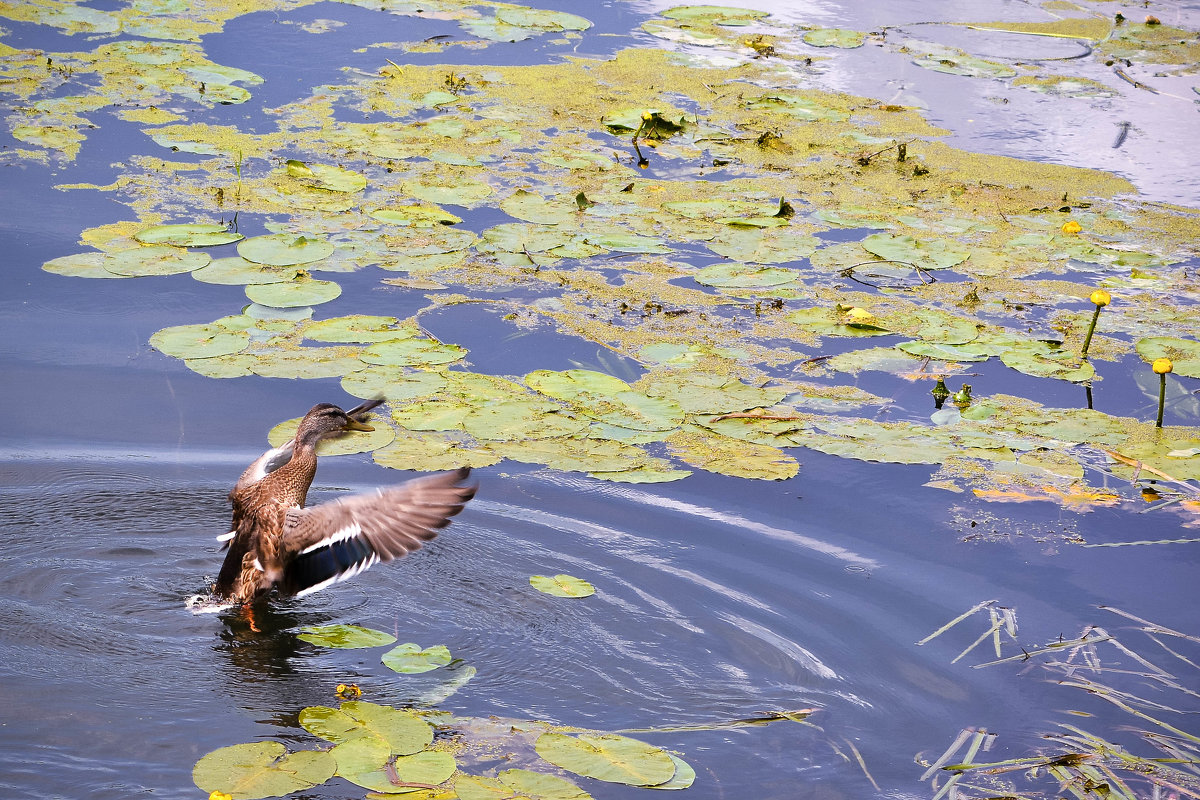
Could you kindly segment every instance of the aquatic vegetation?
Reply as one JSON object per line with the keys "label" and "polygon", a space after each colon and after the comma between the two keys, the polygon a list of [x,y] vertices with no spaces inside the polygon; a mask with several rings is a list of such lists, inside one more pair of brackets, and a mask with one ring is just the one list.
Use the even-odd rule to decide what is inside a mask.
{"label": "aquatic vegetation", "polygon": [[[979,669],[1017,663],[1065,689],[1078,690],[1079,695],[1065,711],[1076,719],[1094,717],[1086,708],[1098,702],[1110,704],[1128,716],[1128,723],[1106,735],[1084,729],[1085,722],[1058,722],[1043,738],[1046,743],[1036,754],[995,761],[980,761],[980,753],[993,747],[998,736],[984,728],[964,729],[938,758],[920,761],[928,767],[922,777],[938,790],[933,797],[956,796],[976,791],[985,796],[1030,796],[1070,794],[1078,798],[1137,798],[1168,791],[1191,798],[1200,794],[1200,736],[1173,722],[1195,706],[1196,662],[1192,653],[1200,637],[1150,622],[1115,607],[1100,608],[1134,624],[1121,633],[1096,625],[1087,626],[1073,639],[1058,638],[1039,648],[1024,648],[1016,643],[1016,611],[987,600],[968,610],[918,643],[924,645],[984,611],[989,617],[989,626],[955,661],[989,638],[994,643],[996,660],[972,666]],[[1007,638],[1020,653],[1002,656],[1002,633]]]}
{"label": "aquatic vegetation", "polygon": [[[417,794],[417,790],[451,794],[467,800],[513,795],[552,800],[585,800],[592,796],[562,773],[598,780],[661,789],[686,789],[697,779],[694,769],[677,754],[624,735],[558,726],[547,722],[461,717],[429,708],[399,708],[360,700],[361,690],[343,683],[335,691],[342,701],[338,707],[312,706],[300,710],[297,722],[306,732],[330,744],[319,749],[289,750],[278,741],[241,744],[220,748],[202,757],[193,768],[193,780],[203,791],[227,793],[237,800],[277,796],[319,785],[336,776],[373,792]],[[406,676],[454,668],[450,651],[440,644],[423,649],[410,642],[391,649],[381,657],[385,666]],[[297,637],[314,644],[336,648],[385,646],[395,639],[381,632],[351,624],[305,628]],[[438,704],[476,675],[473,667],[461,667],[422,699],[429,707]],[[805,711],[697,727],[705,729],[764,723],[776,719],[804,717]]]}
{"label": "aquatic vegetation", "polygon": [[553,576],[535,575],[530,577],[529,582],[531,586],[541,592],[550,595],[569,598],[579,598],[591,596],[596,592],[593,585],[587,581],[567,574],[559,574]]}
{"label": "aquatic vegetation", "polygon": [[[112,186],[73,187],[108,192],[137,218],[82,233],[96,251],[54,259],[44,269],[59,275],[95,278],[183,274],[241,289],[252,304],[210,323],[172,326],[152,336],[152,346],[206,377],[340,377],[351,394],[388,396],[393,412],[370,443],[378,463],[406,470],[519,461],[624,481],[678,480],[695,468],[753,479],[783,480],[797,473],[801,448],[896,463],[1020,464],[1073,498],[1096,494],[1079,474],[1067,483],[1033,454],[1050,451],[1091,469],[1104,447],[1128,452],[1148,436],[1149,421],[1126,421],[1122,441],[1085,436],[1068,447],[1039,431],[1017,430],[990,398],[1005,392],[1037,399],[1040,379],[1085,384],[1116,374],[1106,364],[1170,338],[1177,375],[1187,377],[1194,303],[1182,263],[1194,257],[1200,219],[1193,210],[1137,203],[1129,183],[1106,173],[976,154],[951,147],[914,109],[814,88],[804,71],[822,49],[854,47],[863,35],[789,26],[758,10],[681,5],[642,26],[657,39],[702,45],[712,59],[646,47],[621,50],[608,59],[570,57],[536,66],[416,65],[380,58],[376,71],[356,71],[270,113],[276,130],[213,123],[193,111],[255,76],[206,62],[200,45],[184,41],[102,43],[91,53],[49,55],[62,69],[89,70],[103,79],[74,114],[158,103],[172,114],[139,121],[161,150],[134,159]],[[467,346],[426,335],[421,320],[478,302],[499,309],[514,332],[546,324],[642,366],[642,373],[617,377],[593,369],[500,376],[475,372]],[[482,45],[544,35],[576,36],[591,23],[573,15],[488,2],[427,8],[387,2],[376,13],[440,16]],[[857,397],[854,378],[865,369],[911,381],[964,373],[986,369],[967,411],[930,420],[911,408],[883,423],[875,418],[886,401]],[[387,290],[424,294],[424,307],[401,318],[317,315],[325,302],[353,303],[361,282],[322,274],[378,271]],[[1011,67],[932,42],[891,35],[880,41],[929,68],[981,80],[1017,80]],[[1051,23],[980,23],[975,30],[1098,42],[1110,33],[1110,19],[1083,17]],[[57,5],[39,18],[69,30],[115,31],[135,17],[128,9],[85,16]],[[9,63],[10,90],[45,103],[56,80],[44,66],[18,56]],[[1123,25],[1116,36],[1144,48],[1142,58],[1172,63],[1176,47],[1162,31]],[[1120,288],[1122,303],[1107,308],[1102,335],[1076,310],[1095,292]],[[956,469],[958,482],[1003,496],[998,471]],[[31,105],[23,125],[65,111]],[[846,349],[849,337],[878,337],[879,347]],[[239,13],[224,7],[206,23],[218,27]],[[1063,419],[1071,410],[1041,408],[1045,417]],[[231,313],[246,304],[230,294]]]}

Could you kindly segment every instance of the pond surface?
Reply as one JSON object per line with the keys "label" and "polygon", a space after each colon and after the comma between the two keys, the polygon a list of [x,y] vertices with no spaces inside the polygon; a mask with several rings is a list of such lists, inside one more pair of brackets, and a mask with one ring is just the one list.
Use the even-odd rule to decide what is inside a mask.
{"label": "pond surface", "polygon": [[[938,791],[923,774],[965,728],[998,733],[978,762],[1064,752],[1042,738],[1069,723],[1149,757],[1160,754],[1123,726],[1162,731],[1062,680],[1079,676],[1045,658],[973,668],[997,659],[989,629],[1011,609],[1019,627],[1000,641],[1005,659],[1101,627],[1128,648],[1064,653],[1060,659],[1137,673],[1133,650],[1177,677],[1177,686],[1099,670],[1088,677],[1166,706],[1129,703],[1194,734],[1197,702],[1196,639],[1145,633],[1139,619],[1197,637],[1197,516],[1169,508],[1143,513],[1128,482],[1099,468],[1088,479],[1123,498],[1114,503],[995,502],[930,484],[935,465],[880,463],[795,447],[800,472],[787,480],[752,480],[699,469],[675,482],[627,484],[510,460],[474,469],[479,495],[442,535],[419,554],[300,600],[277,600],[255,611],[255,631],[236,610],[196,615],[184,601],[207,590],[221,563],[215,540],[228,523],[227,491],[242,469],[267,447],[266,431],[318,402],[355,403],[336,379],[208,378],[146,344],[163,327],[214,320],[246,304],[240,287],[202,283],[185,274],[128,280],[88,280],[47,273],[42,263],[80,251],[80,232],[133,217],[129,198],[56,186],[117,180],[141,153],[163,153],[132,123],[99,115],[76,160],[6,159],[2,192],[5,291],[0,298],[0,361],[5,409],[0,422],[0,795],[25,798],[204,797],[192,781],[193,764],[213,749],[265,739],[308,750],[321,744],[297,724],[301,708],[337,704],[336,685],[356,682],[368,701],[625,733],[681,755],[698,773],[688,798],[931,797]],[[878,46],[874,55],[837,55],[813,80],[822,87],[916,107],[966,150],[1117,171],[1149,200],[1196,206],[1199,150],[1176,146],[1197,132],[1195,105],[1184,97],[1197,77],[1174,77],[1155,95],[1116,80],[1120,94],[1097,103],[1072,103],[990,81],[925,70]],[[272,130],[261,109],[285,105],[355,69],[374,73],[382,63],[519,64],[669,45],[640,31],[666,4],[555,5],[593,18],[596,27],[560,44],[541,39],[426,55],[359,49],[370,41],[411,41],[460,32],[446,20],[407,18],[331,3],[270,7],[203,38],[206,57],[265,77],[248,103],[195,109],[196,119]],[[421,324],[435,338],[467,348],[474,372],[507,376],[584,367],[634,381],[645,364],[555,325],[506,328],[504,315],[543,296],[531,288],[492,287],[479,300],[422,313]],[[1145,366],[1127,351],[1115,357],[1090,393],[1074,382],[1034,380],[993,360],[973,366],[976,391],[1030,396],[1050,408],[1093,407],[1110,415],[1153,419],[1154,394],[1129,377]],[[424,646],[443,644],[477,674],[439,703],[447,674],[397,675],[380,664],[380,649],[332,650],[298,640],[301,627],[360,624]],[[791,24],[868,30],[1000,17],[994,3],[888,4],[885,10],[823,3],[765,9]],[[335,276],[343,292],[317,315],[386,314],[405,319],[427,307],[426,290],[387,286],[366,271]],[[323,458],[310,503],[409,478],[360,454]],[[864,371],[841,381],[889,399],[887,419],[928,419],[931,385]],[[52,52],[93,47],[44,25],[14,20],[2,41]],[[538,593],[528,577],[563,573],[583,577],[598,589],[590,598],[569,600]],[[1181,439],[1195,436],[1194,380],[1179,379],[1183,399],[1168,418]],[[359,798],[367,791],[336,777],[296,797]],[[935,39],[985,58],[1005,55],[956,29]],[[595,798],[631,797],[643,790],[576,777]],[[493,205],[461,212],[476,233],[506,218]],[[1179,3],[1162,22],[1196,30],[1200,4]],[[1027,58],[1072,58],[1080,46],[1055,40]],[[654,155],[647,174],[670,180],[673,163]],[[1004,4],[1005,19],[1035,19],[1032,6]],[[331,18],[343,24],[320,36],[298,27]],[[1016,772],[1015,792],[1054,791],[1055,783],[1029,784]],[[755,726],[731,723],[780,712],[806,712]],[[241,222],[246,235],[266,233],[266,215]],[[183,222],[184,199],[156,211]],[[989,600],[971,617],[929,640],[945,624]],[[1126,120],[1134,125],[1120,148],[1112,143]],[[828,341],[824,355],[861,346]],[[499,755],[473,772],[507,768]]]}

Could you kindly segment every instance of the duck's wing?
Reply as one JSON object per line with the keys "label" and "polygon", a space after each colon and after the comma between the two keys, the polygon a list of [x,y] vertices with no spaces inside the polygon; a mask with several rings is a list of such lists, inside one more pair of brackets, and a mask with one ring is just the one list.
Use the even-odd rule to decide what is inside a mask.
{"label": "duck's wing", "polygon": [[313,592],[363,571],[378,562],[388,562],[417,549],[436,536],[475,494],[477,486],[463,484],[471,470],[463,468],[456,471],[416,479],[397,486],[333,501],[309,508],[289,510],[282,539],[280,556],[284,566],[283,577],[278,586],[283,593],[301,595]]}

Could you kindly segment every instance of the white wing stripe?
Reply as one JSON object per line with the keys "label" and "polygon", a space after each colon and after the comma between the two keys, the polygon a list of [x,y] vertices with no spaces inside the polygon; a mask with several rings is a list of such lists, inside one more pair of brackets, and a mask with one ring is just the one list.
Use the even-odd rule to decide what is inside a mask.
{"label": "white wing stripe", "polygon": [[305,554],[324,546],[340,541],[359,536],[362,532],[361,526],[357,522],[354,522],[336,531],[332,534],[318,541],[306,548],[300,551],[300,555]]}

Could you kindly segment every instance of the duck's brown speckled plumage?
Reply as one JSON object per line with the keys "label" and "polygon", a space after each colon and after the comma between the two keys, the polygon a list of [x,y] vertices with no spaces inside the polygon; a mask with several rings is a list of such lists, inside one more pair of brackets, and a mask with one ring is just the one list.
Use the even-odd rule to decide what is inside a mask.
{"label": "duck's brown speckled plumage", "polygon": [[265,453],[244,471],[229,496],[234,509],[232,529],[226,537],[229,549],[214,588],[217,595],[241,603],[249,603],[275,590],[285,594],[305,594],[357,573],[378,562],[391,560],[416,549],[433,537],[474,495],[476,487],[461,485],[470,472],[466,469],[425,477],[372,493],[344,498],[310,508],[303,507],[317,467],[316,445],[324,439],[354,430],[372,430],[365,422],[367,413],[383,401],[376,398],[346,412],[331,404],[318,404],[305,415],[293,440]]}

